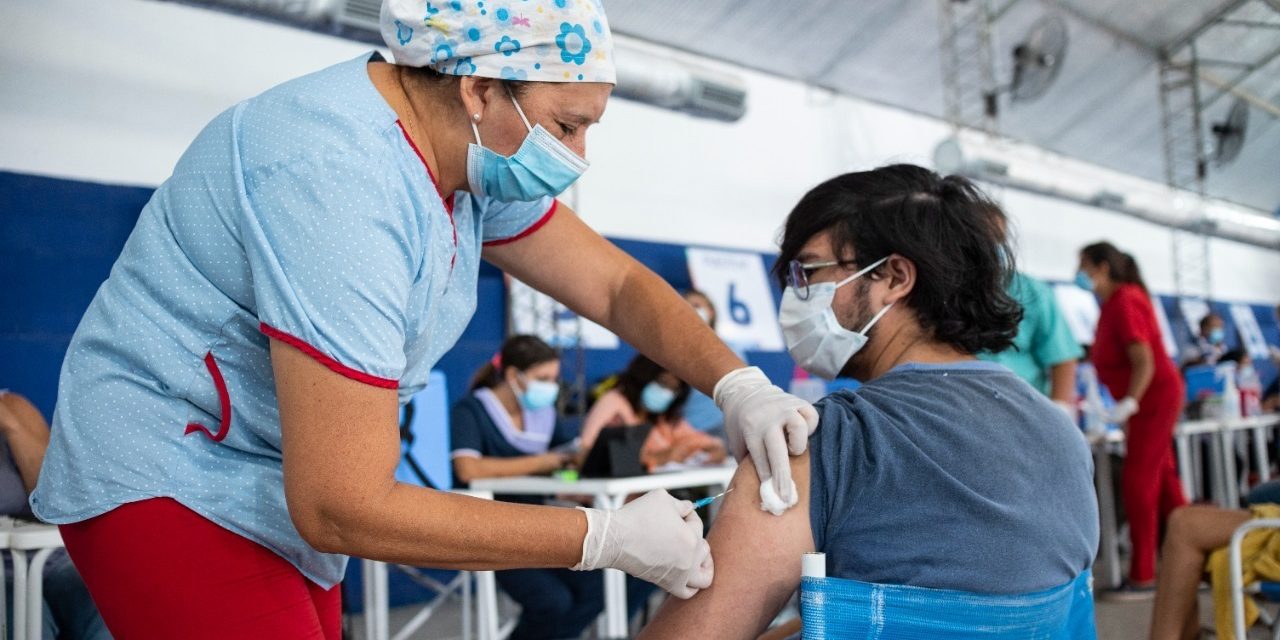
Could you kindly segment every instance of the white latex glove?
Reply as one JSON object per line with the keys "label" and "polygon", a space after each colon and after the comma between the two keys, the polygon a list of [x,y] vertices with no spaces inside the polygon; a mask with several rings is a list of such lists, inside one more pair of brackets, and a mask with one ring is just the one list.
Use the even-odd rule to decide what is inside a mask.
{"label": "white latex glove", "polygon": [[613,567],[654,584],[680,599],[690,598],[700,590],[710,586],[713,578],[713,565],[709,546],[702,536],[703,526],[690,501],[677,500],[665,491],[657,490],[646,494],[615,511],[578,507],[587,515],[588,529],[583,542],[583,554],[580,563],[571,568],[579,572]]}
{"label": "white latex glove", "polygon": [[761,481],[773,480],[775,493],[785,504],[792,505],[796,503],[795,486],[792,480],[788,455],[800,455],[806,450],[809,435],[817,428],[818,416],[813,406],[773,385],[758,367],[745,367],[726,374],[716,385],[713,394],[715,402],[724,414],[727,435],[732,454],[739,460],[750,453]]}
{"label": "white latex glove", "polygon": [[1125,397],[1119,402],[1115,406],[1108,417],[1108,422],[1123,424],[1138,411],[1139,407],[1137,400],[1131,397]]}

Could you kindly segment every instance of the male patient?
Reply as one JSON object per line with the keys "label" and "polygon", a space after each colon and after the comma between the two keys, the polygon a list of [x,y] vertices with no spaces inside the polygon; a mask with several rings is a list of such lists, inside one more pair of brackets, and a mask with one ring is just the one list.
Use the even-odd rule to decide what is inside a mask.
{"label": "male patient", "polygon": [[[1007,249],[990,215],[995,206],[968,181],[906,164],[838,176],[811,190],[789,214],[776,271],[786,287],[779,319],[791,354],[801,366],[822,377],[850,376],[866,383],[855,391],[840,391],[817,403],[821,421],[806,455],[791,459],[800,503],[779,517],[760,510],[755,491],[732,491],[708,535],[716,568],[715,583],[690,600],[669,600],[642,637],[753,638],[763,631],[799,586],[802,553],[825,551],[828,576],[874,583],[1004,594],[1037,592],[1070,582],[1090,566],[1097,546],[1098,525],[1090,456],[1080,431],[1046,397],[1000,365],[975,359],[977,351],[999,351],[1010,346],[1022,311],[1006,292],[1013,266],[1000,258]],[[754,487],[758,482],[754,464],[740,464],[733,486]]]}

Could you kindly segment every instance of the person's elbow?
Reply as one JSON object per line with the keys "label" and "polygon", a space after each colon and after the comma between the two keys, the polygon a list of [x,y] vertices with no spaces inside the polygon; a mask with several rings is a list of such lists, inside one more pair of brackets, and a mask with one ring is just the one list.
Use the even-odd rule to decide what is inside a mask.
{"label": "person's elbow", "polygon": [[480,475],[476,466],[476,458],[463,457],[454,459],[453,464],[453,474],[454,478],[459,484],[468,485],[475,480],[479,479]]}
{"label": "person's elbow", "polygon": [[304,541],[315,550],[324,553],[354,555],[358,553],[366,525],[379,517],[373,512],[383,500],[366,491],[358,492],[346,487],[298,482],[290,483],[286,477],[286,501],[291,521]]}

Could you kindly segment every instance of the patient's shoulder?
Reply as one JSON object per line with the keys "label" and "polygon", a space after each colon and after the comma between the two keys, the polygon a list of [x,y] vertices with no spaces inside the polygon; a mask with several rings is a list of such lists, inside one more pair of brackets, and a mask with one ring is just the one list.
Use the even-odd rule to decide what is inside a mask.
{"label": "patient's shoulder", "polygon": [[819,417],[817,430],[810,437],[810,446],[818,450],[847,447],[862,441],[866,424],[870,420],[866,414],[871,407],[856,392],[848,390],[839,390],[818,401],[814,405]]}

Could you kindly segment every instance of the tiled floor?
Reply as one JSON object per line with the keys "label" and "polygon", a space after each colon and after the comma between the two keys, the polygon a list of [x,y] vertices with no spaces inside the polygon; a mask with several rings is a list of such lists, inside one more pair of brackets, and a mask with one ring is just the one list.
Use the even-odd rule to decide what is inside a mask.
{"label": "tiled floor", "polygon": [[[1146,640],[1152,607],[1151,602],[1131,603],[1117,603],[1101,601],[1097,603],[1098,640]],[[455,603],[441,608],[433,618],[411,637],[417,639],[448,640],[461,638],[459,608]],[[391,620],[393,632],[399,629],[417,612],[413,607],[402,607],[392,610]],[[1207,593],[1202,593],[1201,598],[1202,623],[1207,626],[1212,624],[1211,605]],[[362,616],[354,616],[351,626],[354,640],[364,640]],[[513,615],[518,609],[507,600],[499,605],[506,615]],[[1269,638],[1268,634],[1257,628],[1249,638]]]}

